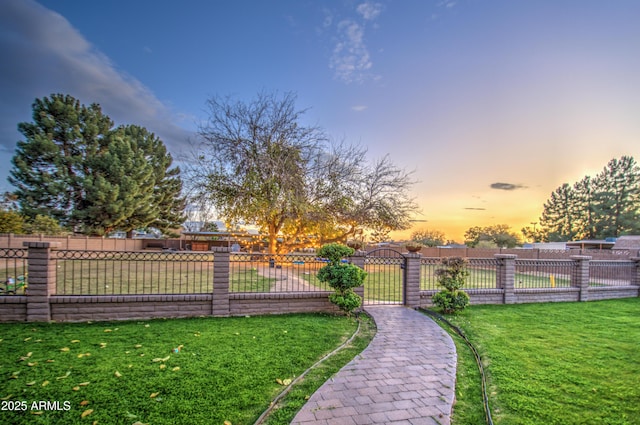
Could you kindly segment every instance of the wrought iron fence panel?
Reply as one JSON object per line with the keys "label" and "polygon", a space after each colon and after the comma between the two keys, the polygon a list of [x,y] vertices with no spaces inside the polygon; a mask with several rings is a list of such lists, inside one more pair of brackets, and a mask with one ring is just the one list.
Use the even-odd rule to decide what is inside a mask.
{"label": "wrought iron fence panel", "polygon": [[[467,258],[467,267],[468,275],[462,288],[463,290],[472,289],[489,289],[496,288],[496,274],[497,260],[492,258]],[[437,291],[445,289],[439,285],[436,274],[436,270],[444,267],[441,262],[441,258],[421,258],[421,281],[420,290],[433,290]]]}
{"label": "wrought iron fence panel", "polygon": [[365,258],[364,265],[364,269],[367,273],[364,283],[364,300],[365,304],[402,304],[404,295],[403,269],[405,264],[405,258],[398,252],[392,249],[386,249],[382,248],[369,252]]}
{"label": "wrought iron fence panel", "polygon": [[469,258],[467,264],[467,269],[469,273],[466,279],[465,286],[461,289],[495,289],[497,286],[497,272],[498,260],[494,258]]}
{"label": "wrought iron fence panel", "polygon": [[422,257],[421,260],[421,275],[420,290],[438,290],[443,289],[439,287],[435,271],[441,265],[440,258],[436,257]]}
{"label": "wrought iron fence panel", "polygon": [[66,295],[116,295],[139,294],[180,294],[213,293],[213,253],[146,252],[90,251],[59,250],[54,252],[57,263],[57,272],[56,276],[57,294]]}
{"label": "wrought iron fence panel", "polygon": [[0,296],[5,295],[19,295],[26,294],[28,283],[28,265],[27,263],[28,249],[0,248]]}
{"label": "wrought iron fence panel", "polygon": [[609,261],[594,260],[589,262],[589,285],[594,287],[627,286],[633,284],[635,279],[636,271],[636,263],[629,261],[617,261],[613,260]]}
{"label": "wrought iron fence panel", "polygon": [[326,283],[320,282],[317,278],[317,271],[326,264],[326,260],[321,259],[312,254],[297,253],[291,254],[234,253],[233,253],[230,256],[230,283],[229,292],[315,292],[331,290]]}
{"label": "wrought iron fence panel", "polygon": [[570,260],[538,260],[516,259],[515,266],[514,289],[521,289],[558,288],[567,288],[571,286],[571,282],[575,267],[575,263]]}

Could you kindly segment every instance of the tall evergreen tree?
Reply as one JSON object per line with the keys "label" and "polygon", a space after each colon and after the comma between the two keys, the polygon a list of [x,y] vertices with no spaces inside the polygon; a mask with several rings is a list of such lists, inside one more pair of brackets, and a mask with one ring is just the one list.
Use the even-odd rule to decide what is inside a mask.
{"label": "tall evergreen tree", "polygon": [[71,229],[89,234],[102,235],[116,229],[127,231],[141,227],[154,226],[164,230],[181,224],[184,202],[180,195],[182,185],[178,168],[169,169],[172,161],[162,141],[142,127],[126,126],[114,128],[111,119],[103,114],[98,104],[86,107],[69,95],[53,94],[49,98],[37,99],[33,105],[33,123],[20,123],[19,129],[26,139],[18,142],[9,181],[18,188],[15,193],[19,200],[22,212],[27,216],[49,215]]}
{"label": "tall evergreen tree", "polygon": [[619,236],[623,234],[638,234],[640,230],[640,168],[632,156],[624,156],[619,159],[612,159],[599,175],[594,178],[587,176],[572,186],[566,183],[553,192],[550,199],[545,203],[540,222],[542,228],[550,241],[564,241],[576,239],[600,239]]}
{"label": "tall evergreen tree", "polygon": [[554,191],[551,195],[550,199],[545,202],[543,212],[540,218],[540,225],[544,228],[547,233],[549,241],[566,241],[574,239],[577,233],[576,221],[577,219],[575,207],[575,193],[570,185],[565,183]]}
{"label": "tall evergreen tree", "polygon": [[596,188],[593,179],[589,176],[585,176],[582,180],[574,184],[572,189],[574,193],[572,212],[576,219],[576,232],[575,236],[580,239],[596,239],[598,235],[596,227],[597,213],[597,208],[595,196],[596,192]]}
{"label": "tall evergreen tree", "polygon": [[599,219],[596,224],[597,232],[600,238],[615,237],[627,233],[637,233],[640,229],[640,168],[632,156],[624,156],[619,159],[612,159],[597,177],[595,183],[597,190],[595,195]]}

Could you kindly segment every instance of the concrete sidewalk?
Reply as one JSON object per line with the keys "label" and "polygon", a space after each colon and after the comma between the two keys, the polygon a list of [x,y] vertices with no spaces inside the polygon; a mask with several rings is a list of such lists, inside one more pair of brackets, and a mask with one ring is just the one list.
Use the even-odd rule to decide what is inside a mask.
{"label": "concrete sidewalk", "polygon": [[364,309],[374,318],[377,326],[377,333],[370,345],[359,355],[319,388],[295,417],[292,424],[299,425],[348,425],[383,424],[430,425],[435,424],[448,425],[454,400],[456,366],[457,362],[455,346],[450,336],[428,317],[414,310],[401,306],[368,306]]}

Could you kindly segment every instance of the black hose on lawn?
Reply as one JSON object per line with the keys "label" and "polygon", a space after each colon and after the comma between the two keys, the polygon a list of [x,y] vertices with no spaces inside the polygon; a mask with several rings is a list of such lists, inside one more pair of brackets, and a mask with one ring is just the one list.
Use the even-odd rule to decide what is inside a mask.
{"label": "black hose on lawn", "polygon": [[483,406],[484,408],[486,421],[488,425],[493,425],[492,419],[489,406],[486,384],[486,377],[480,356],[476,349],[468,339],[462,330],[458,327],[454,325],[441,315],[433,311],[423,308],[419,308],[419,310],[441,322],[446,324],[457,334],[462,338],[469,347],[473,353],[481,375],[481,381],[483,401]]}
{"label": "black hose on lawn", "polygon": [[357,320],[357,328],[350,338],[334,350],[323,357],[318,361],[293,380],[271,403],[269,407],[264,411],[253,425],[261,425],[278,403],[293,387],[299,381],[309,372],[326,360],[346,347],[359,334],[361,321]]}

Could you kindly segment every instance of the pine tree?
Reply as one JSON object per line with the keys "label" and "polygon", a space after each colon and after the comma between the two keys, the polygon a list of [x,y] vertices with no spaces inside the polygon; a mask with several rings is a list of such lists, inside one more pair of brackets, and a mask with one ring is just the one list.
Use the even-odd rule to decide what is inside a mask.
{"label": "pine tree", "polygon": [[619,159],[612,159],[597,177],[595,183],[597,189],[595,196],[597,208],[598,220],[596,224],[597,233],[600,238],[616,237],[626,233],[637,233],[640,229],[640,168],[632,156],[624,156]]}
{"label": "pine tree", "polygon": [[106,148],[106,136],[113,124],[109,117],[102,114],[100,107],[96,104],[86,107],[69,95],[56,94],[44,99],[36,99],[33,105],[33,123],[19,123],[18,128],[25,138],[17,143],[16,153],[12,160],[14,166],[10,173],[9,182],[18,188],[15,193],[19,200],[23,214],[30,218],[35,218],[38,214],[51,216],[63,224],[72,228],[80,223],[78,215],[85,198],[83,182],[87,173],[85,166],[86,158]]}
{"label": "pine tree", "polygon": [[184,202],[180,195],[182,185],[178,168],[171,168],[171,159],[162,141],[140,126],[123,126],[114,128],[111,119],[103,113],[97,104],[86,107],[71,96],[58,94],[42,99],[37,99],[33,106],[33,123],[20,123],[19,129],[26,139],[18,143],[9,180],[17,189],[15,193],[23,213],[31,218],[41,215],[51,216],[66,227],[88,234],[103,235],[115,229],[127,231],[153,225],[163,230],[181,224]]}
{"label": "pine tree", "polygon": [[597,213],[597,208],[595,196],[596,192],[596,188],[593,179],[589,176],[585,176],[582,180],[574,184],[572,189],[575,196],[573,200],[574,204],[572,208],[573,213],[576,217],[576,238],[581,239],[596,239],[598,235],[596,227]]}
{"label": "pine tree", "polygon": [[551,195],[550,199],[545,203],[542,215],[539,221],[541,226],[547,232],[549,241],[564,241],[573,240],[577,233],[576,223],[577,217],[575,206],[576,195],[572,188],[569,184],[565,183],[554,191]]}

